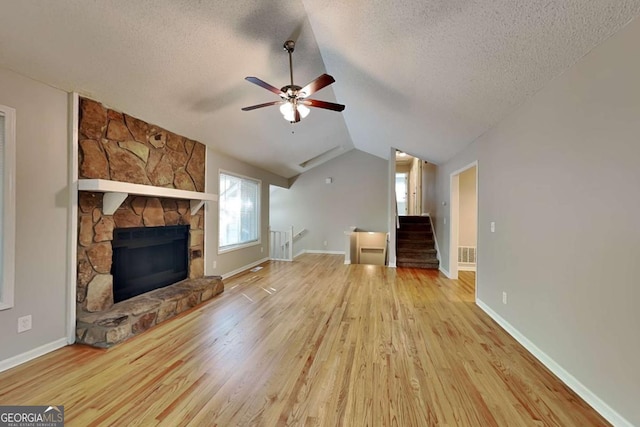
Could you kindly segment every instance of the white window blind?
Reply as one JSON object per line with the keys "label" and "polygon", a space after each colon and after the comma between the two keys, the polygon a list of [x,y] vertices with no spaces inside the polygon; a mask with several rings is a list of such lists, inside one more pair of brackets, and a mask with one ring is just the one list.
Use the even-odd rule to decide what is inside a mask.
{"label": "white window blind", "polygon": [[220,172],[219,183],[219,249],[223,251],[256,243],[260,241],[260,191],[261,185],[260,181],[223,172]]}
{"label": "white window blind", "polygon": [[15,220],[15,120],[16,114],[14,108],[0,105],[0,310],[12,308],[14,303]]}
{"label": "white window blind", "polygon": [[[4,165],[5,161],[4,159],[5,145],[5,115],[0,111],[0,224],[4,224],[4,184],[5,180],[4,173],[5,169]],[[2,277],[4,272],[4,252],[3,243],[4,229],[3,232],[0,236],[0,277]],[[0,302],[2,299],[2,294],[0,293]],[[0,286],[0,292],[2,291]]]}

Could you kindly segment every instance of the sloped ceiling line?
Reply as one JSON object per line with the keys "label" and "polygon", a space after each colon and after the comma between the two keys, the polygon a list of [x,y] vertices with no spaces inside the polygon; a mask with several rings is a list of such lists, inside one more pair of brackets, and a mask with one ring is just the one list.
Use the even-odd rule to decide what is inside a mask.
{"label": "sloped ceiling line", "polygon": [[[3,1],[0,17],[0,66],[61,89],[83,93],[106,104],[206,144],[226,154],[287,178],[304,172],[299,164],[334,147],[355,148],[386,159],[393,146],[435,163],[444,163],[597,45],[640,14],[640,0],[547,0],[478,2],[469,0],[404,0],[384,2],[321,0],[293,0],[214,2],[196,2],[189,0],[111,0],[105,3],[80,0],[57,0],[54,5],[40,0]],[[276,107],[247,112],[240,111],[245,106],[274,100],[269,93],[244,81],[244,76],[256,76],[279,88],[288,83],[288,60],[281,43],[290,38],[297,40],[293,74],[296,82],[308,82],[325,72],[334,76],[337,82],[319,92],[321,99],[347,105],[342,114],[314,108],[309,117],[294,126],[284,120]]]}

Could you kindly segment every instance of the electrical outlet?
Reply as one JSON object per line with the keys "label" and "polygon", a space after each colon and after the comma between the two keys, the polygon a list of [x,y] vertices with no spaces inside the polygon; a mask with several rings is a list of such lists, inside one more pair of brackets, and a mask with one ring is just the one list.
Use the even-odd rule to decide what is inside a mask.
{"label": "electrical outlet", "polygon": [[507,292],[503,292],[502,295],[502,300],[503,304],[507,305]]}
{"label": "electrical outlet", "polygon": [[18,318],[17,332],[20,333],[27,331],[31,329],[32,329],[32,317],[31,315],[27,315],[22,317]]}
{"label": "electrical outlet", "polygon": [[495,231],[495,222],[491,222],[490,225],[490,229],[493,234]]}
{"label": "electrical outlet", "polygon": [[264,252],[264,248],[262,247],[260,247],[261,254],[262,253]]}
{"label": "electrical outlet", "polygon": [[446,217],[442,220],[444,220],[444,225],[448,224],[447,223],[447,218]]}
{"label": "electrical outlet", "polygon": [[328,243],[325,239],[323,242],[323,246],[326,247],[327,247]]}
{"label": "electrical outlet", "polygon": [[213,269],[216,269],[217,267],[217,261],[213,261]]}

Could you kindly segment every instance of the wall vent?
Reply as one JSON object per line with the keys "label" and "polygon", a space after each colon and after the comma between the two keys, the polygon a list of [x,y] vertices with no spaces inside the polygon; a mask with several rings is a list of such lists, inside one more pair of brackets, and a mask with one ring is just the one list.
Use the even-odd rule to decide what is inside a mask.
{"label": "wall vent", "polygon": [[304,168],[308,168],[319,164],[332,158],[337,156],[337,155],[344,150],[344,146],[336,146],[299,164],[300,167]]}
{"label": "wall vent", "polygon": [[458,262],[468,264],[476,264],[476,247],[462,246],[458,246]]}

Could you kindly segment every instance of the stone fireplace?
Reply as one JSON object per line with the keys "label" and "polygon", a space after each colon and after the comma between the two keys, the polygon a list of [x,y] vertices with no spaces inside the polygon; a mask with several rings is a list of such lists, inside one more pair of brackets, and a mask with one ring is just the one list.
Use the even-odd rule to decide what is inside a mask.
{"label": "stone fireplace", "polygon": [[[222,292],[223,286],[219,277],[204,277],[204,211],[199,204],[194,207],[182,194],[204,194],[205,170],[205,149],[204,145],[127,115],[107,108],[95,101],[81,98],[79,116],[79,180],[84,181],[137,184],[136,189],[171,189],[178,197],[155,197],[138,193],[132,195],[122,194],[122,203],[113,207],[106,191],[79,191],[78,199],[77,304],[77,342],[106,348],[202,302]],[[177,266],[154,265],[148,255],[140,255],[128,281],[148,286],[157,274],[165,273],[165,278],[157,289],[129,298],[133,294],[128,291],[114,295],[114,268],[121,264],[123,240],[136,234],[159,235],[161,251]],[[169,248],[165,241],[171,240],[168,235],[179,229],[183,232],[184,255]],[[184,271],[174,275],[168,272],[181,264]],[[137,277],[146,269],[152,279]],[[115,275],[120,281],[121,272]],[[172,276],[176,283],[169,283]],[[129,251],[125,257],[136,251]]]}

